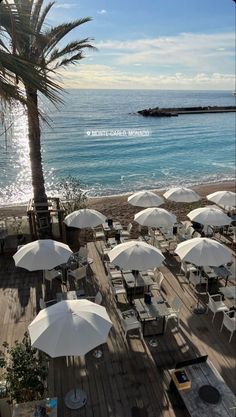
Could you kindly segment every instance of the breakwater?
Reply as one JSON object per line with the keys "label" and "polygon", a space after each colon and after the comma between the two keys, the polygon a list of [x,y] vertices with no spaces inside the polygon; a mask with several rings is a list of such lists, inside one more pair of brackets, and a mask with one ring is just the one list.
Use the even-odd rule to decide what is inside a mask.
{"label": "breakwater", "polygon": [[196,107],[189,107],[167,108],[160,108],[158,107],[141,110],[136,113],[140,114],[144,116],[157,117],[175,117],[184,114],[191,114],[212,113],[234,112],[236,112],[236,106],[200,106]]}

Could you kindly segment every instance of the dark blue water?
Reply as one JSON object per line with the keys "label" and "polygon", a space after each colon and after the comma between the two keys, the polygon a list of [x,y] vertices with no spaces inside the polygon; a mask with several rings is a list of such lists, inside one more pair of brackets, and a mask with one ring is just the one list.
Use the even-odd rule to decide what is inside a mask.
{"label": "dark blue water", "polygon": [[[90,195],[104,195],[121,193],[142,189],[161,188],[178,184],[188,185],[234,179],[235,159],[235,113],[188,115],[169,118],[145,118],[136,114],[137,110],[150,107],[159,107],[223,105],[235,105],[235,99],[229,91],[204,91],[90,90],[71,90],[64,96],[65,104],[57,111],[52,106],[44,107],[45,114],[50,117],[51,126],[43,125],[43,158],[45,175],[48,189],[53,189],[56,181],[70,174],[79,178],[84,188],[88,190]],[[0,199],[3,204],[10,195],[12,200],[26,200],[31,192],[27,151],[27,140],[25,130],[25,119],[19,119],[7,152],[2,152],[0,159],[1,176]]]}

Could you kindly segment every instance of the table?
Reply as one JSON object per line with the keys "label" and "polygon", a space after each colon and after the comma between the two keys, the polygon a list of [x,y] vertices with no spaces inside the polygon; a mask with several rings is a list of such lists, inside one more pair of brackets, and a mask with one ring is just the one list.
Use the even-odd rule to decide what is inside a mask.
{"label": "table", "polygon": [[[235,416],[235,397],[219,373],[211,362],[208,361],[203,363],[194,364],[184,367],[191,382],[191,388],[179,391],[179,393],[191,417],[231,417]],[[200,388],[205,385],[209,385],[217,389],[221,396],[221,400],[216,404],[210,404],[201,399],[198,392]]]}
{"label": "table", "polygon": [[79,290],[75,291],[70,291],[56,294],[56,298],[57,302],[59,302],[63,300],[70,300],[85,299],[87,298],[85,294],[84,290]]}
{"label": "table", "polygon": [[157,297],[152,297],[152,301],[150,305],[145,303],[143,298],[137,299],[134,300],[134,305],[136,310],[138,314],[139,320],[141,321],[143,330],[143,336],[145,336],[145,325],[147,321],[155,321],[160,318],[162,319],[162,330],[161,332],[156,334],[157,335],[163,335],[165,330],[165,326],[166,318],[170,313],[168,308],[166,304],[161,296]]}
{"label": "table", "polygon": [[[13,412],[12,417],[34,417],[35,415],[34,411],[36,406],[41,406],[46,408],[47,401],[45,398],[45,400],[29,402],[25,403],[17,404],[13,407]],[[57,417],[57,399],[56,397],[50,399],[52,407],[53,406],[54,406],[51,410],[49,414],[46,415],[49,417]]]}
{"label": "table", "polygon": [[125,285],[127,292],[127,297],[131,302],[135,294],[143,294],[144,292],[144,288],[147,287],[149,291],[149,286],[153,284],[153,281],[150,276],[146,273],[141,271],[136,275],[135,275],[130,271],[123,271],[123,273],[122,273]]}
{"label": "table", "polygon": [[121,222],[113,222],[112,227],[108,225],[108,223],[106,222],[102,224],[102,225],[104,232],[108,232],[114,230],[119,231],[117,230],[121,230],[123,229],[121,224],[119,223]]}
{"label": "table", "polygon": [[[115,245],[116,247],[118,243],[117,242],[115,239],[116,238],[108,238],[107,243],[108,247],[107,245],[107,248],[111,249],[115,247]],[[120,239],[120,243],[123,243],[124,241],[124,237],[123,239],[121,235]]]}

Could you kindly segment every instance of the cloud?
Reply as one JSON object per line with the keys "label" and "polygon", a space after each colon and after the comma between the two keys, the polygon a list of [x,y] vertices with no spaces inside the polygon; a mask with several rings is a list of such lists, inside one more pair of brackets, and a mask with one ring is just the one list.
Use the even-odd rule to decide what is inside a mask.
{"label": "cloud", "polygon": [[107,14],[107,10],[103,9],[99,10],[98,9],[97,13],[102,15]]}
{"label": "cloud", "polygon": [[182,72],[176,72],[170,75],[160,74],[161,75],[146,74],[126,72],[114,68],[108,65],[101,65],[81,64],[71,70],[61,70],[61,78],[66,88],[97,88],[120,89],[180,89],[219,89],[232,90],[234,83],[234,73],[221,73],[213,72],[211,73],[201,72],[190,75]]}
{"label": "cloud", "polygon": [[157,65],[157,69],[167,65],[176,65],[201,71],[204,67],[204,71],[214,71],[216,68],[219,72],[224,71],[223,65],[231,65],[230,70],[233,70],[235,34],[232,32],[208,34],[181,33],[175,36],[164,36],[156,38],[139,39],[123,41],[113,40],[101,41],[96,45],[101,53],[106,52],[106,53],[115,51],[122,54],[116,59],[115,64],[126,66],[133,64],[140,63],[153,65]]}

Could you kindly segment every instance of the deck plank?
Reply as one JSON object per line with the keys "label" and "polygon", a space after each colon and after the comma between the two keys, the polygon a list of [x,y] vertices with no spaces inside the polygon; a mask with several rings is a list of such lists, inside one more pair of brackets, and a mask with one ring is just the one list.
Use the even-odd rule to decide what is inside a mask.
{"label": "deck plank", "polygon": [[[101,256],[103,243],[96,241],[88,244],[89,257],[93,259],[89,281],[86,285],[86,290],[94,294],[99,290],[103,297],[103,302],[113,323],[107,344],[101,347],[103,354],[101,358],[97,359],[93,356],[93,352],[88,353],[85,358],[75,358],[75,365],[76,385],[87,392],[88,398],[87,405],[78,412],[81,417],[176,417],[187,416],[186,412],[178,402],[173,401],[168,391],[169,379],[168,369],[172,367],[178,362],[201,355],[206,354],[224,379],[231,390],[236,393],[235,368],[236,361],[234,348],[236,335],[233,336],[232,342],[228,344],[229,336],[227,330],[219,331],[222,319],[221,314],[217,314],[213,324],[211,312],[207,315],[196,315],[192,312],[196,304],[196,296],[184,277],[178,274],[179,266],[175,256],[167,256],[167,262],[161,269],[165,277],[163,284],[163,295],[170,303],[176,294],[182,299],[183,307],[178,330],[174,319],[168,322],[166,333],[162,336],[157,336],[157,347],[153,348],[149,345],[150,337],[140,338],[139,333],[133,332],[125,340],[116,309],[125,307],[126,300],[123,296],[119,298],[118,305],[109,291],[108,282]],[[31,273],[15,267],[12,258],[9,254],[0,255],[0,345],[6,340],[12,345],[16,339],[21,340],[29,324],[36,316],[39,306],[39,300],[45,291],[47,298],[54,298],[56,293],[61,289],[59,281],[53,281],[52,292],[46,282],[46,291],[42,282],[42,276],[41,272]],[[74,385],[71,360],[64,358],[50,359],[48,383],[49,395],[59,397],[58,417],[75,417],[75,412],[68,410],[64,404],[64,396]]]}

